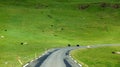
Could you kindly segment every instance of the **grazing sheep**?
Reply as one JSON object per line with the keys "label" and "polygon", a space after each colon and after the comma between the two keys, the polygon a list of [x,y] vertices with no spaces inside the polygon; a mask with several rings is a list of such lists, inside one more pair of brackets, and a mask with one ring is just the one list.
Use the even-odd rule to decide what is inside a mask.
{"label": "grazing sheep", "polygon": [[112,54],[115,54],[115,52],[112,52]]}
{"label": "grazing sheep", "polygon": [[79,45],[75,45],[78,47],[79,47]]}
{"label": "grazing sheep", "polygon": [[116,52],[116,54],[120,54],[120,52]]}
{"label": "grazing sheep", "polygon": [[25,43],[20,43],[22,45]]}
{"label": "grazing sheep", "polygon": [[25,42],[22,42],[19,44],[23,45],[27,45],[29,43]]}
{"label": "grazing sheep", "polygon": [[69,47],[72,45],[68,44],[68,48]]}
{"label": "grazing sheep", "polygon": [[112,54],[120,54],[120,52],[112,52]]}

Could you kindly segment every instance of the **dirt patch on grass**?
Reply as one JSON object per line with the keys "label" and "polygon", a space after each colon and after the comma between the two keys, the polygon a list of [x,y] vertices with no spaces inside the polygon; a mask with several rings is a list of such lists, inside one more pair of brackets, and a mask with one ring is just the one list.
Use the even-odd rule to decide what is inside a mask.
{"label": "dirt patch on grass", "polygon": [[100,5],[102,8],[106,8],[107,7],[116,9],[120,8],[120,3],[113,3],[115,4],[111,3],[100,3]]}
{"label": "dirt patch on grass", "polygon": [[110,4],[109,3],[101,2],[100,5],[100,7],[105,8],[110,6]]}
{"label": "dirt patch on grass", "polygon": [[39,4],[35,4],[35,8],[38,9],[45,8],[49,6],[47,5],[46,5],[38,3]]}
{"label": "dirt patch on grass", "polygon": [[50,18],[53,18],[52,15],[46,15]]}
{"label": "dirt patch on grass", "polygon": [[87,4],[81,4],[77,7],[81,10],[82,10],[86,9],[91,5]]}
{"label": "dirt patch on grass", "polygon": [[120,4],[113,4],[112,7],[116,9],[120,8]]}
{"label": "dirt patch on grass", "polygon": [[79,10],[84,10],[90,7],[94,7],[103,8],[105,9],[110,8],[119,9],[120,7],[120,3],[109,3],[103,2],[99,2],[97,3],[93,3],[83,4],[79,4],[78,7]]}

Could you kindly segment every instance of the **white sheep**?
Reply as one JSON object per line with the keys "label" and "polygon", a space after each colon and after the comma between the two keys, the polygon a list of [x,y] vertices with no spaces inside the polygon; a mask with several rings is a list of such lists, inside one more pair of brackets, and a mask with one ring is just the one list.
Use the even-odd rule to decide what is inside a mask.
{"label": "white sheep", "polygon": [[116,54],[120,54],[120,52],[116,52]]}

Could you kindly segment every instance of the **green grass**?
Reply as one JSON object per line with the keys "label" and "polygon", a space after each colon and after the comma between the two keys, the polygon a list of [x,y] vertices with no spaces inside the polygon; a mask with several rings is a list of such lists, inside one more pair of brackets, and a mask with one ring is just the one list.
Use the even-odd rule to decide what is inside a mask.
{"label": "green grass", "polygon": [[83,66],[84,67],[88,67],[86,66],[91,67],[119,67],[120,65],[119,63],[120,57],[119,58],[120,55],[116,54],[112,54],[113,51],[117,51],[115,52],[120,51],[120,48],[119,50],[120,47],[99,47],[100,48],[95,48],[85,49],[81,49],[72,51],[72,54],[75,59],[80,63],[82,62]]}
{"label": "green grass", "polygon": [[[115,9],[110,7],[105,9],[100,7],[101,6],[97,5],[93,4],[102,1],[100,0],[86,0],[88,1],[80,0],[54,0],[55,1],[47,0],[42,1],[38,0],[33,1],[25,0],[1,0],[0,3],[0,36],[5,36],[5,38],[0,38],[0,66],[3,67],[18,67],[22,66],[18,63],[17,57],[21,57],[21,60],[25,63],[34,58],[36,52],[37,56],[41,55],[44,51],[50,48],[59,47],[64,47],[69,43],[73,45],[79,44],[82,45],[101,44],[108,44],[115,43],[113,44],[120,43],[120,37],[120,19],[119,21],[120,15],[120,9]],[[86,4],[87,3],[91,5],[90,7],[84,10],[82,10],[78,9],[78,5],[82,3],[82,4]],[[104,0],[107,2],[112,4],[117,3],[118,3],[118,1]],[[29,44],[25,45],[20,45],[21,42],[26,42]],[[7,31],[3,30],[7,29]],[[4,63],[8,62],[8,64]]]}

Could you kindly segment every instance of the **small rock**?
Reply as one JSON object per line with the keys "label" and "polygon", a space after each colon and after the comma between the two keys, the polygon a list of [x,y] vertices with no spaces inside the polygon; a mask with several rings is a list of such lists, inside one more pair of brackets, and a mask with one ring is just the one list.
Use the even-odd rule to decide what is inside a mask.
{"label": "small rock", "polygon": [[29,43],[25,42],[24,41],[24,45],[27,45]]}
{"label": "small rock", "polygon": [[5,64],[8,64],[8,62],[5,62]]}
{"label": "small rock", "polygon": [[87,48],[91,48],[88,44]]}
{"label": "small rock", "polygon": [[4,38],[4,36],[0,36],[0,38]]}

